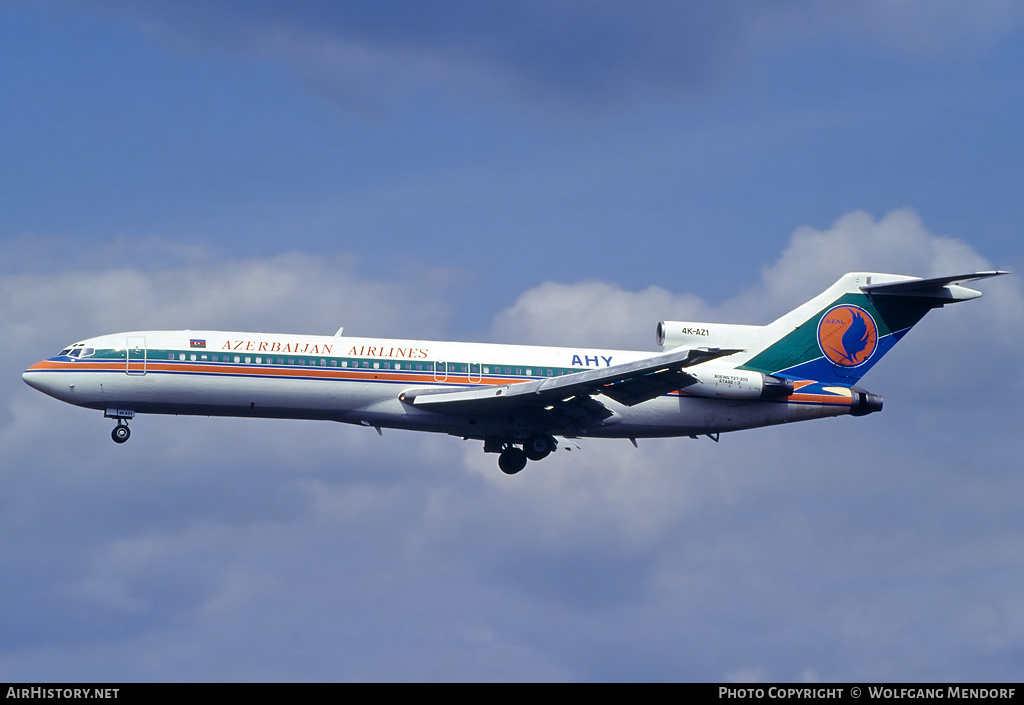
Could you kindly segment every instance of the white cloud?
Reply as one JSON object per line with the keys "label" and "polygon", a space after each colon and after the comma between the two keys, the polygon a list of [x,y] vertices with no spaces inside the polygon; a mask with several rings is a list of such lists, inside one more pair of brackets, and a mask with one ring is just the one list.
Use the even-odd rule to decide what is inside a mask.
{"label": "white cloud", "polygon": [[698,298],[690,294],[676,295],[654,286],[638,292],[629,292],[614,284],[592,281],[578,284],[565,284],[546,282],[521,294],[514,305],[500,312],[493,323],[492,335],[495,340],[527,344],[579,346],[597,346],[628,349],[655,349],[655,328],[658,321],[664,319],[702,320],[708,307]]}

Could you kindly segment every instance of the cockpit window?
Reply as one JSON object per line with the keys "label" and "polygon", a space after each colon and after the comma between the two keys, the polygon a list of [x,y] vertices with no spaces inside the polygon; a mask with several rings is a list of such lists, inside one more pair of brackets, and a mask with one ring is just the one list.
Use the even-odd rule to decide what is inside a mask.
{"label": "cockpit window", "polygon": [[57,356],[68,356],[76,358],[81,357],[85,357],[95,354],[95,348],[86,348],[84,343],[77,343],[62,350]]}

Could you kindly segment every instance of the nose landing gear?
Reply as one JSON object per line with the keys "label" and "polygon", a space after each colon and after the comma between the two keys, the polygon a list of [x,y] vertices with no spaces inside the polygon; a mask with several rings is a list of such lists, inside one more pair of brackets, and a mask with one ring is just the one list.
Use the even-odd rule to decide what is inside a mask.
{"label": "nose landing gear", "polygon": [[127,441],[130,436],[130,430],[126,422],[120,419],[110,435],[115,443],[121,444]]}
{"label": "nose landing gear", "polygon": [[104,414],[105,418],[113,418],[117,420],[117,424],[110,435],[115,443],[122,444],[128,440],[130,436],[130,430],[127,424],[128,419],[134,418],[135,412],[132,410],[126,410],[122,409],[108,408]]}

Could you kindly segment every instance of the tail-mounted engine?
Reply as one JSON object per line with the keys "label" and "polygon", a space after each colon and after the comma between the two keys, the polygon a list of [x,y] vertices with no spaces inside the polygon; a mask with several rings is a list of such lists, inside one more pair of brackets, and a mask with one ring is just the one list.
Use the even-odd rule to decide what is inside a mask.
{"label": "tail-mounted engine", "polygon": [[688,322],[676,321],[662,321],[657,324],[656,335],[657,344],[667,351],[682,346],[694,348],[703,347],[737,348],[746,349],[754,342],[759,333],[763,330],[763,326],[732,324]]}
{"label": "tail-mounted engine", "polygon": [[696,380],[692,383],[684,386],[683,391],[697,396],[727,399],[742,399],[749,400],[783,398],[793,394],[794,385],[792,380],[758,372],[702,365],[685,371],[688,376]]}

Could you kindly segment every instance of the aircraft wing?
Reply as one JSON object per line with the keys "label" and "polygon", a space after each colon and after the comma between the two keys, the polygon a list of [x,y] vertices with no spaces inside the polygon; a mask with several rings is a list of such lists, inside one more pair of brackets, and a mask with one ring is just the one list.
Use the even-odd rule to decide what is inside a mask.
{"label": "aircraft wing", "polygon": [[439,390],[429,389],[405,391],[399,398],[405,403],[423,409],[447,413],[488,415],[512,412],[557,411],[564,421],[567,417],[577,425],[605,419],[613,414],[591,396],[602,394],[629,407],[691,384],[696,380],[682,370],[685,368],[738,352],[734,349],[705,348],[688,350],[678,350],[629,363],[588,370],[563,376],[501,386],[478,386]]}

